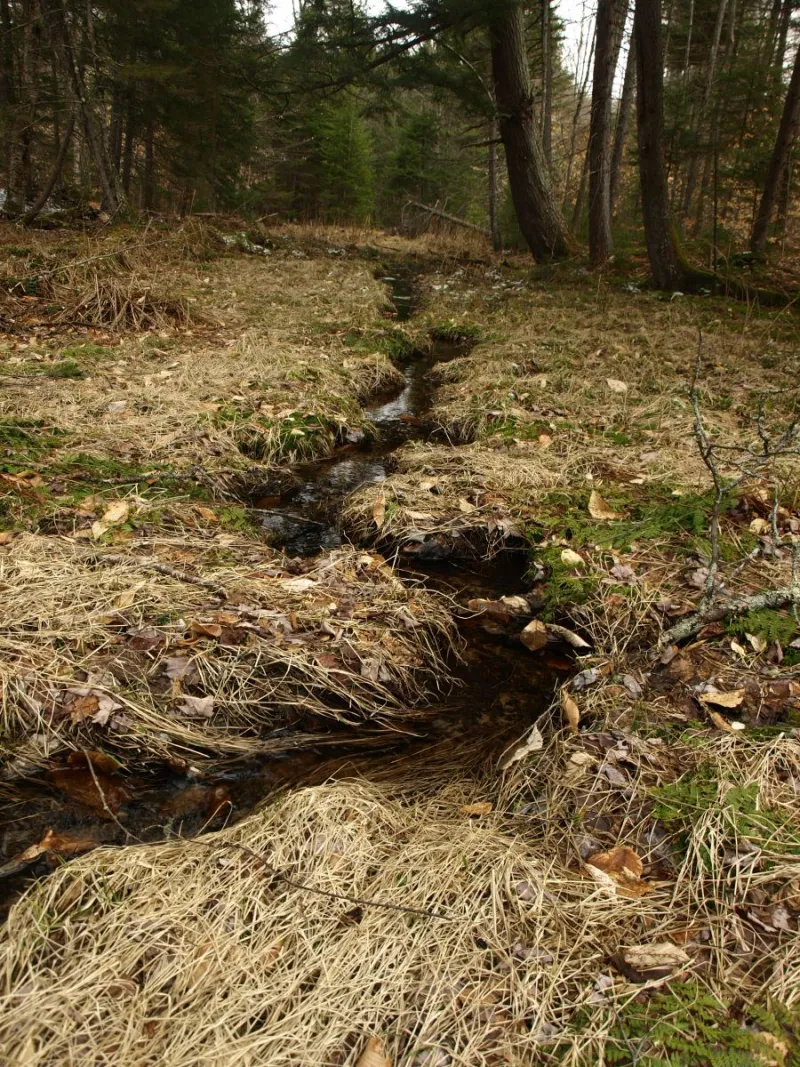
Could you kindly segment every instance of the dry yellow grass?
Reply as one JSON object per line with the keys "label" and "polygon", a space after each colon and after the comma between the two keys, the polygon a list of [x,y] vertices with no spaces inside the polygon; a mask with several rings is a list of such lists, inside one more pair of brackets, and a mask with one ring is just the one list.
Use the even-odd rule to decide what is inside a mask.
{"label": "dry yellow grass", "polygon": [[[786,738],[765,746],[723,736],[698,747],[624,733],[595,733],[578,740],[544,726],[545,748],[503,775],[457,776],[447,784],[420,765],[411,779],[382,786],[354,780],[303,790],[272,803],[234,828],[195,841],[98,851],[58,870],[13,908],[2,942],[4,980],[0,1042],[4,1062],[15,1067],[166,1062],[177,1064],[355,1065],[370,1035],[379,1034],[395,1067],[436,1064],[597,1064],[611,1048],[626,1048],[620,1021],[642,991],[664,988],[671,973],[727,1001],[771,996],[791,1006],[800,990],[796,935],[770,926],[770,906],[792,907],[800,877],[800,856],[785,851],[796,835],[794,798],[787,777],[800,771],[800,745]],[[672,864],[670,840],[651,816],[650,789],[701,766],[715,799],[699,814],[688,805],[680,828],[690,827],[685,859]],[[645,874],[625,887],[590,877],[586,856],[620,844],[634,849],[644,862]],[[638,985],[612,961],[632,948],[666,944],[680,961]],[[746,843],[736,797],[749,787],[769,815],[756,847],[753,828]],[[491,803],[490,814],[471,819],[460,809],[479,800]],[[691,1014],[675,1019],[690,1041]],[[601,690],[591,698],[598,707],[610,700]],[[741,917],[749,908],[765,925]],[[610,765],[624,784],[605,777]],[[790,820],[779,831],[777,813]]]}
{"label": "dry yellow grass", "polygon": [[[18,774],[22,757],[35,763],[56,748],[112,747],[129,763],[167,758],[185,765],[216,758],[275,751],[295,743],[272,733],[280,727],[309,715],[390,730],[414,715],[413,706],[427,693],[448,683],[441,655],[456,641],[445,598],[401,584],[378,555],[345,549],[320,558],[298,574],[288,570],[279,554],[241,535],[220,533],[210,523],[204,535],[144,538],[125,556],[70,538],[21,535],[0,552],[0,580],[4,588],[0,643],[3,700],[2,751]],[[190,582],[193,575],[225,589],[226,599]],[[213,712],[193,713],[193,698],[213,697]],[[117,705],[110,716],[94,705],[104,697]],[[76,691],[85,689],[89,704],[76,703]],[[149,564],[165,565],[175,576],[154,570]],[[139,520],[145,520],[148,504],[140,503]]]}
{"label": "dry yellow grass", "polygon": [[[594,650],[581,666],[598,671],[593,685],[569,690],[578,715],[577,733],[563,729],[558,705],[539,725],[543,744],[503,770],[473,742],[386,763],[357,762],[363,777],[302,790],[269,802],[238,825],[196,841],[99,850],[58,869],[16,903],[2,937],[0,1059],[17,1067],[137,1067],[144,1063],[353,1067],[373,1034],[382,1037],[393,1067],[592,1066],[631,1053],[626,1020],[659,989],[712,994],[737,1009],[733,1026],[756,1028],[748,1008],[771,997],[796,1010],[800,980],[796,932],[800,901],[799,744],[791,729],[716,730],[695,699],[698,669],[728,689],[755,678],[759,716],[767,680],[780,679],[793,703],[790,675],[745,650],[745,663],[677,658],[671,676],[647,654],[659,631],[658,601],[683,611],[695,598],[675,531],[611,550],[566,536],[560,517],[585,524],[591,487],[633,512],[641,495],[668,503],[707,485],[693,446],[685,391],[702,322],[709,423],[731,437],[741,434],[752,391],[762,384],[785,390],[797,364],[784,319],[739,318],[722,304],[668,302],[573,283],[556,289],[519,270],[456,262],[457,240],[435,259],[435,244],[335,230],[284,229],[286,250],[267,256],[226,255],[201,266],[188,255],[197,235],[174,240],[175,278],[183,277],[207,323],[119,345],[130,368],[97,357],[97,373],[72,383],[22,382],[13,404],[82,438],[90,455],[181,467],[240,468],[244,405],[264,415],[263,460],[295,457],[280,424],[311,412],[337,422],[359,417],[359,399],[394,372],[383,356],[345,343],[347,329],[376,330],[385,294],[349,243],[416,257],[428,302],[414,330],[480,325],[483,339],[470,356],[439,367],[433,418],[454,443],[406,446],[387,482],[350,500],[347,522],[359,536],[409,544],[421,536],[471,539],[474,552],[492,554],[523,526],[536,527],[551,561],[576,544],[589,595],[568,609]],[[126,492],[135,528],[92,542],[81,528],[22,534],[0,549],[0,580],[9,591],[0,621],[6,751],[17,771],[60,746],[110,745],[128,761],[169,758],[187,768],[211,753],[228,757],[271,751],[270,727],[297,712],[392,728],[410,723],[429,692],[449,683],[441,651],[454,643],[453,604],[399,579],[377,554],[347,547],[302,567],[208,516],[209,506],[161,488]],[[731,576],[732,589],[786,580],[786,555],[761,559]],[[624,846],[643,864],[623,885],[586,859]],[[663,944],[677,962],[663,974],[632,974],[626,952]],[[186,717],[187,698],[215,700],[211,719]],[[676,1028],[693,1040],[693,1016],[672,997]],[[163,635],[149,651],[129,646],[141,631]],[[100,513],[114,498],[101,478],[94,503]],[[129,401],[124,419],[107,412],[120,395]],[[598,521],[598,538],[628,517]],[[725,532],[741,542],[746,515]],[[670,1049],[635,1047],[665,1060]]]}
{"label": "dry yellow grass", "polygon": [[[365,263],[335,256],[312,258],[289,247],[269,258],[232,253],[199,264],[181,258],[170,264],[168,277],[187,308],[198,312],[199,322],[153,329],[127,316],[121,324],[130,329],[118,337],[109,329],[81,327],[66,333],[58,324],[10,336],[0,354],[0,380],[4,384],[0,417],[40,419],[68,435],[63,448],[151,467],[221,469],[248,465],[239,448],[244,445],[250,461],[325,453],[332,448],[337,427],[361,421],[360,402],[399,376],[377,347],[354,350],[345,343],[345,333],[380,326],[386,293]],[[126,252],[125,284],[135,286],[138,272],[165,252],[159,243]],[[82,377],[59,377],[63,351],[82,370]],[[93,261],[102,284],[112,284],[102,273],[115,258]],[[25,305],[29,316],[45,301]],[[104,254],[91,247],[87,258]]]}

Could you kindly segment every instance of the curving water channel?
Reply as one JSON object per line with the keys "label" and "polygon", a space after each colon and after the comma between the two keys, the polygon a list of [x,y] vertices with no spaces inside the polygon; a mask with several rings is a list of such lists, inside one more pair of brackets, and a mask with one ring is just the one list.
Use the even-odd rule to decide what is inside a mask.
{"label": "curving water channel", "polygon": [[[0,915],[31,879],[48,874],[56,862],[49,854],[25,859],[25,850],[51,832],[69,845],[64,854],[75,854],[100,844],[123,845],[140,841],[156,841],[175,834],[189,836],[235,822],[281,789],[324,781],[332,776],[355,773],[376,780],[430,766],[442,773],[494,758],[549,704],[558,671],[571,669],[569,661],[557,655],[534,657],[514,639],[467,620],[462,627],[467,651],[454,670],[458,683],[452,694],[418,710],[413,733],[401,734],[322,723],[328,737],[313,746],[296,747],[293,735],[303,724],[285,729],[286,750],[280,755],[231,764],[213,776],[194,781],[165,767],[139,777],[90,767],[79,753],[30,778],[0,785]],[[434,341],[429,350],[404,365],[405,383],[389,395],[376,398],[364,411],[379,433],[344,446],[331,458],[295,468],[292,488],[274,500],[253,502],[266,532],[289,556],[311,556],[343,543],[339,518],[344,500],[359,487],[384,481],[391,469],[393,453],[406,441],[427,439],[432,429],[426,418],[435,392],[430,369],[438,362],[458,358],[465,350],[452,342]],[[477,596],[493,598],[519,592],[524,586],[525,556],[509,553],[489,564],[473,566],[444,562],[401,573],[401,577],[447,591],[461,601]],[[414,307],[413,283],[407,275],[382,278],[392,291],[397,320],[407,320]]]}

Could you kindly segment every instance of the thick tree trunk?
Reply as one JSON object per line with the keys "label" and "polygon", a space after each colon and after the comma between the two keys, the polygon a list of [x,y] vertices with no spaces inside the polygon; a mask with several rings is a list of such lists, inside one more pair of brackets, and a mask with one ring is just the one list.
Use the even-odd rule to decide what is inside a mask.
{"label": "thick tree trunk", "polygon": [[519,4],[492,15],[491,36],[492,69],[500,122],[500,134],[505,150],[510,188],[520,228],[535,258],[540,262],[563,258],[572,252],[572,243],[563,217],[555,199],[551,178],[538,131],[535,124],[522,9]]}
{"label": "thick tree trunk", "polygon": [[663,60],[661,46],[661,21],[660,0],[636,0],[634,23],[637,89],[637,125],[641,195],[646,245],[655,285],[662,289],[677,289],[683,275],[671,223],[664,156],[663,81]]}
{"label": "thick tree trunk", "polygon": [[636,79],[635,74],[636,68],[634,40],[631,35],[622,90],[617,117],[611,166],[610,187],[610,201],[612,218],[615,210],[619,192],[619,182],[624,154],[625,144],[633,104]]}
{"label": "thick tree trunk", "polygon": [[589,236],[590,262],[593,267],[604,266],[612,252],[611,209],[610,185],[611,181],[611,140],[610,136],[612,93],[621,40],[621,30],[624,23],[626,0],[598,0],[596,23],[596,38],[588,156],[589,178]]}
{"label": "thick tree trunk", "polygon": [[753,225],[750,242],[751,251],[757,255],[762,254],[766,243],[770,221],[784,174],[800,116],[800,47],[798,49],[781,119],[760,202]]}

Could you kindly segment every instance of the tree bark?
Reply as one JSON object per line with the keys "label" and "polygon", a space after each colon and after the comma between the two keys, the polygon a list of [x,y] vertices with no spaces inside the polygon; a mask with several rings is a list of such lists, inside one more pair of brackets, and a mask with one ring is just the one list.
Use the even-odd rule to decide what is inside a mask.
{"label": "tree bark", "polygon": [[581,171],[581,175],[576,196],[571,219],[571,227],[574,232],[578,230],[582,215],[588,177],[589,167],[589,150],[588,145],[584,156]]}
{"label": "tree bark", "polygon": [[542,98],[541,121],[543,150],[548,167],[552,167],[552,59],[551,36],[551,11],[550,0],[541,0],[541,32],[542,54]]}
{"label": "tree bark", "polygon": [[122,184],[125,196],[129,198],[133,163],[133,150],[135,138],[135,117],[133,103],[129,98],[127,105],[127,111],[124,149],[122,159]]}
{"label": "tree bark", "polygon": [[535,125],[529,68],[525,44],[524,22],[521,6],[515,5],[493,14],[490,25],[491,39],[492,70],[499,115],[500,134],[505,150],[510,189],[521,231],[537,261],[544,262],[569,256],[573,249],[572,242],[561,212],[556,202],[550,174],[538,130]]}
{"label": "tree bark", "polygon": [[611,141],[610,136],[612,93],[621,40],[621,31],[625,13],[626,0],[598,0],[596,20],[596,38],[588,154],[589,184],[589,238],[590,262],[593,267],[601,267],[607,262],[612,252],[611,211],[610,185],[611,181]]}
{"label": "tree bark", "polygon": [[632,34],[629,48],[624,79],[617,117],[611,166],[610,189],[610,201],[612,218],[615,210],[619,192],[619,182],[624,154],[625,143],[632,110],[636,80],[636,67],[634,39]]}
{"label": "tree bark", "polygon": [[488,150],[488,213],[492,243],[494,251],[502,251],[502,238],[500,230],[499,207],[499,186],[497,168],[497,127],[496,120],[492,119],[489,126],[488,137],[489,141]]}
{"label": "tree bark", "polygon": [[797,132],[798,118],[800,114],[800,46],[796,55],[790,83],[786,96],[782,115],[760,202],[753,225],[750,242],[751,251],[756,255],[762,255],[766,243],[770,221],[787,164],[792,144]]}
{"label": "tree bark", "polygon": [[636,0],[634,21],[637,91],[637,127],[642,208],[647,250],[655,285],[662,289],[677,289],[683,275],[671,222],[664,156],[663,79],[663,61],[661,45],[661,21],[660,0]]}

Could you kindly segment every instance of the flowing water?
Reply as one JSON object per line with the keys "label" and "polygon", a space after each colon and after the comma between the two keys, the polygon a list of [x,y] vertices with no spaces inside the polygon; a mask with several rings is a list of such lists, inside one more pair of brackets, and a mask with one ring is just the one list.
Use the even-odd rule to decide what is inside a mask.
{"label": "flowing water", "polygon": [[[138,841],[156,841],[172,834],[188,836],[235,822],[280,789],[323,781],[336,775],[357,773],[369,778],[389,777],[398,765],[452,767],[454,772],[472,762],[493,759],[539,715],[551,699],[557,671],[570,669],[569,661],[553,657],[543,663],[510,637],[488,632],[475,622],[462,628],[467,644],[462,662],[453,665],[457,683],[453,693],[419,709],[403,734],[314,723],[315,734],[325,730],[317,742],[297,747],[290,726],[285,731],[286,749],[281,755],[232,764],[209,778],[194,780],[165,768],[139,777],[102,770],[79,753],[30,778],[0,787],[0,911],[31,879],[51,871],[54,860],[47,855],[22,860],[19,855],[51,831],[76,853],[100,843],[122,845]],[[340,450],[330,459],[297,467],[293,487],[267,506],[254,502],[267,536],[290,556],[309,556],[331,549],[343,541],[339,518],[344,500],[359,487],[384,481],[391,469],[394,452],[406,441],[428,438],[432,428],[426,420],[435,391],[430,369],[438,362],[458,358],[465,350],[455,344],[434,341],[429,351],[414,358],[404,367],[405,383],[389,395],[378,397],[364,409],[379,433]],[[444,562],[401,574],[408,581],[418,581],[463,599],[476,596],[498,597],[524,588],[525,556],[509,552],[490,564],[470,566]],[[407,319],[413,311],[413,282],[406,274],[382,279],[391,288],[398,321]]]}

